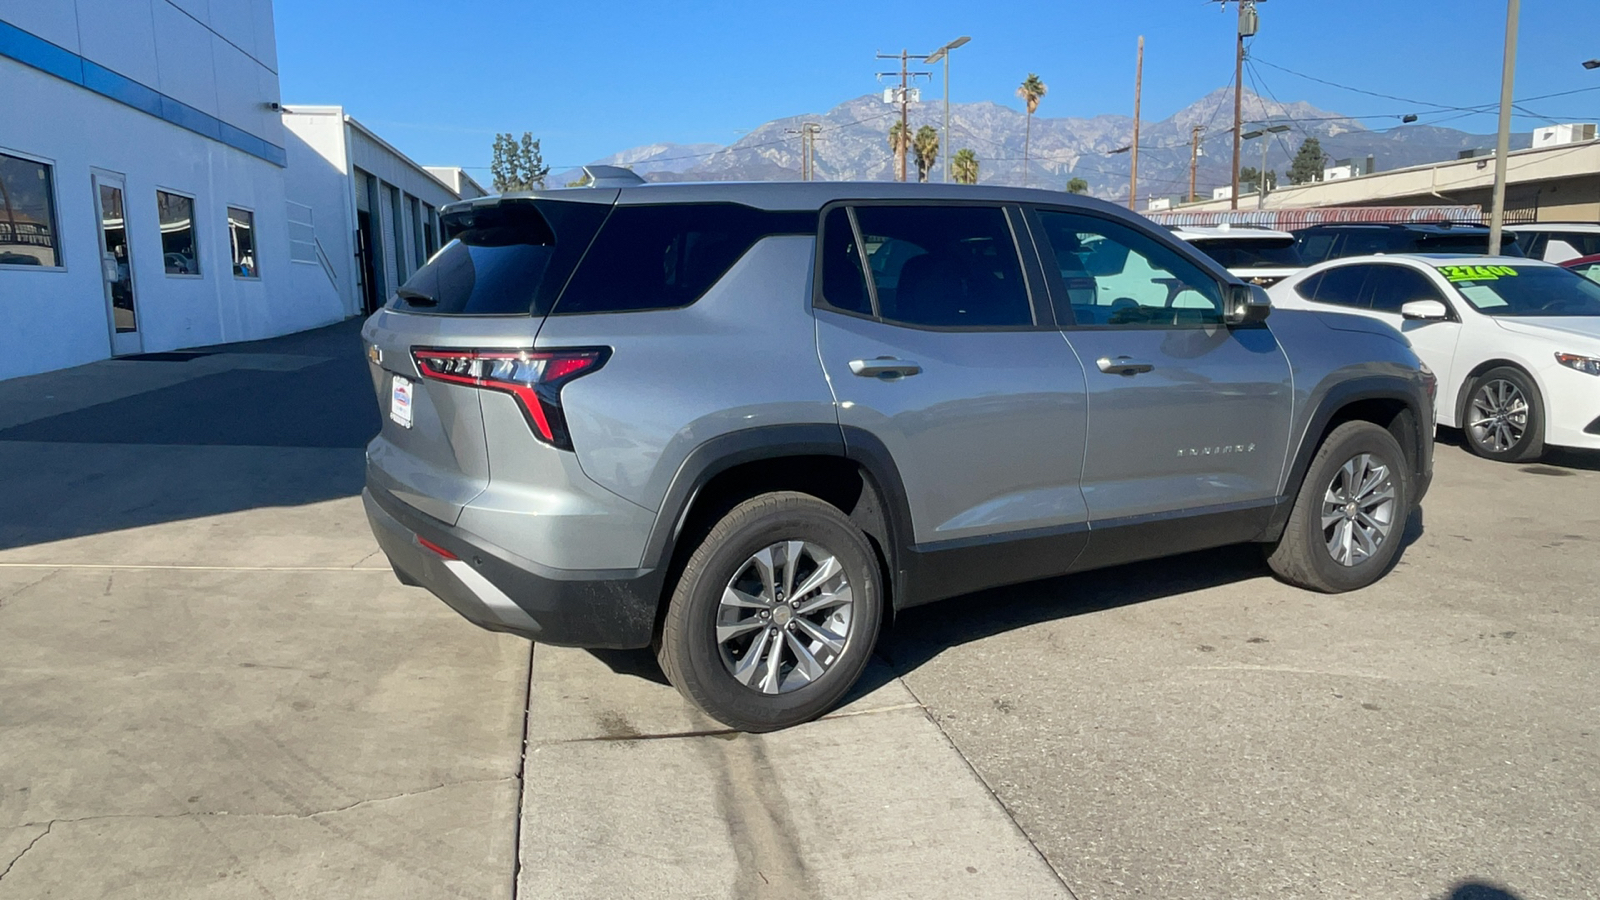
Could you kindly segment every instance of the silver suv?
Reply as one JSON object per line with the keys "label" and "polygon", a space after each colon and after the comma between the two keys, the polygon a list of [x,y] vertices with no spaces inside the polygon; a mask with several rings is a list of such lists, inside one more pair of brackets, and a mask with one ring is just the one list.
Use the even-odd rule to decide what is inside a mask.
{"label": "silver suv", "polygon": [[833,707],[863,672],[882,628],[898,610],[995,586],[1241,542],[1263,544],[1271,570],[1293,584],[1328,593],[1364,587],[1383,575],[1401,548],[1404,525],[1432,478],[1432,379],[1396,331],[1367,317],[1270,310],[1265,294],[1147,221],[1104,202],[1046,191],[960,186],[836,183],[649,185],[601,172],[590,188],[531,192],[464,202],[443,210],[452,240],[367,323],[363,332],[385,425],[368,449],[366,512],[400,580],[427,588],[477,625],[557,645],[655,649],[666,676],[699,708],[736,729],[773,730],[814,718]]}

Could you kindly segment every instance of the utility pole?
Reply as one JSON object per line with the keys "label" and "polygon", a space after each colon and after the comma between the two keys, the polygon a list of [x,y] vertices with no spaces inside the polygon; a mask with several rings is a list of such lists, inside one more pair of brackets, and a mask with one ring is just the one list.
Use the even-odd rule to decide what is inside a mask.
{"label": "utility pole", "polygon": [[1191,159],[1188,202],[1194,202],[1196,198],[1197,184],[1196,180],[1197,170],[1197,163],[1200,152],[1200,137],[1204,130],[1204,126],[1197,125],[1192,127],[1192,136]]}
{"label": "utility pole", "polygon": [[801,138],[801,181],[814,181],[815,173],[814,159],[815,155],[815,136],[821,129],[820,123],[812,122],[803,122],[798,129],[785,129],[786,134],[798,134]]}
{"label": "utility pole", "polygon": [[1520,0],[1508,0],[1508,6],[1496,153],[1496,163],[1488,254],[1500,255],[1503,224],[1509,148],[1510,119],[1513,100],[1513,86],[1520,7]]}
{"label": "utility pole", "polygon": [[[1234,112],[1232,154],[1232,183],[1231,209],[1238,210],[1242,117],[1242,67],[1245,56],[1244,39],[1258,33],[1259,19],[1256,9],[1257,0],[1230,0],[1239,4],[1234,82]],[[1229,0],[1217,0],[1225,8]]]}
{"label": "utility pole", "polygon": [[1140,105],[1142,86],[1142,64],[1144,44],[1144,36],[1140,35],[1138,40],[1133,131],[1131,146],[1131,165],[1129,209],[1136,212],[1140,119]]}
{"label": "utility pole", "polygon": [[879,78],[890,77],[898,74],[900,81],[898,92],[898,99],[900,107],[901,139],[898,149],[896,180],[902,182],[906,181],[907,167],[907,154],[911,141],[911,136],[909,131],[908,108],[910,100],[909,79],[915,77],[932,77],[929,72],[908,72],[909,53],[903,49],[899,55],[878,53],[875,57],[879,59],[900,59],[900,67],[898,72],[877,73]]}

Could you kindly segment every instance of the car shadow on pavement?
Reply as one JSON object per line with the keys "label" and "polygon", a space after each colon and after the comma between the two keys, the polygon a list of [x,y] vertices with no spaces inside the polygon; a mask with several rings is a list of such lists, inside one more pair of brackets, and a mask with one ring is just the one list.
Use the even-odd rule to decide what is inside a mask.
{"label": "car shadow on pavement", "polygon": [[1521,896],[1509,890],[1481,881],[1474,880],[1458,883],[1443,900],[1522,900]]}
{"label": "car shadow on pavement", "polygon": [[11,388],[34,397],[43,415],[0,429],[0,507],[32,511],[0,523],[0,550],[262,507],[297,506],[360,494],[364,477],[360,453],[381,424],[359,335],[360,321],[354,321],[265,341],[110,361],[79,369],[31,377]]}
{"label": "car shadow on pavement", "polygon": [[[1258,578],[1271,577],[1258,546],[1247,543],[986,590],[902,611],[881,637],[876,652],[888,666],[871,666],[841,702],[845,705],[883,686],[887,680],[909,673],[949,648],[1035,624],[1083,615]],[[589,650],[615,674],[636,677],[664,685],[668,683],[651,650]],[[1402,535],[1402,550],[1391,564],[1391,569],[1404,559],[1404,550],[1424,535],[1424,511],[1421,507],[1412,514]],[[1493,900],[1488,896],[1460,900]]]}
{"label": "car shadow on pavement", "polygon": [[[1573,470],[1582,471],[1600,471],[1600,452],[1554,447],[1547,447],[1544,456],[1536,463],[1507,464],[1529,474],[1562,476],[1573,474]],[[1441,426],[1437,431],[1436,441],[1439,446],[1454,448],[1463,454],[1474,455],[1468,446],[1464,432],[1456,429]]]}

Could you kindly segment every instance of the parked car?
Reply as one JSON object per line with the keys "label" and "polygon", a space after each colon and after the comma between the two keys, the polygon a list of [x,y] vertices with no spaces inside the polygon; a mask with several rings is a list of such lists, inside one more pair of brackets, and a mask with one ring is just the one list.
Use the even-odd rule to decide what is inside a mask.
{"label": "parked car", "polygon": [[1471,450],[1487,458],[1514,462],[1539,458],[1547,445],[1600,450],[1600,286],[1556,265],[1537,261],[1484,256],[1400,255],[1343,259],[1315,266],[1274,286],[1270,292],[1275,307],[1287,309],[1338,309],[1356,312],[1400,329],[1440,381],[1437,424],[1463,429]]}
{"label": "parked car", "polygon": [[1600,254],[1600,224],[1590,223],[1569,223],[1543,222],[1538,223],[1507,225],[1504,230],[1516,236],[1519,247],[1527,257],[1557,263],[1563,263],[1581,257]]}
{"label": "parked car", "polygon": [[[1306,266],[1331,259],[1373,254],[1426,253],[1459,253],[1482,254],[1487,252],[1490,228],[1484,224],[1441,222],[1437,223],[1333,223],[1314,225],[1295,231],[1300,255]],[[1502,256],[1523,256],[1514,234],[1506,232],[1502,234]]]}
{"label": "parked car", "polygon": [[1578,257],[1558,263],[1563,267],[1575,272],[1592,281],[1600,282],[1600,254]]}
{"label": "parked car", "polygon": [[1267,287],[1305,266],[1298,253],[1296,237],[1288,232],[1249,225],[1233,225],[1226,223],[1216,226],[1184,226],[1172,228],[1174,235],[1199,249],[1245,282]]}
{"label": "parked car", "polygon": [[1270,313],[1266,295],[1143,218],[1101,201],[1050,192],[987,187],[883,184],[646,184],[601,171],[589,188],[532,192],[461,202],[441,210],[451,240],[363,328],[384,427],[368,448],[365,505],[374,533],[402,582],[426,587],[475,624],[557,645],[655,649],[666,676],[695,705],[733,728],[769,731],[829,711],[862,674],[884,622],[904,608],[1006,584],[1247,541],[1264,546],[1271,569],[1291,584],[1333,593],[1376,581],[1398,553],[1406,520],[1432,479],[1431,380],[1396,330],[1352,314]]}

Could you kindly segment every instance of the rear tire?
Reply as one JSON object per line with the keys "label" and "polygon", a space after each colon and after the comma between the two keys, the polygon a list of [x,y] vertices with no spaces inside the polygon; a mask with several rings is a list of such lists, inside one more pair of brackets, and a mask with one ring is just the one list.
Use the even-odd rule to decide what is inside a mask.
{"label": "rear tire", "polygon": [[809,721],[831,710],[857,681],[870,659],[882,619],[880,578],[876,558],[864,534],[837,508],[807,494],[785,492],[760,495],[735,507],[712,528],[687,561],[669,604],[657,653],[664,673],[685,698],[710,716],[734,728],[751,732],[772,731]]}
{"label": "rear tire", "polygon": [[1391,433],[1371,422],[1355,421],[1340,425],[1327,436],[1308,468],[1283,535],[1268,551],[1267,562],[1277,576],[1296,586],[1324,593],[1336,593],[1364,588],[1378,580],[1388,569],[1400,549],[1411,508],[1412,486],[1406,456]]}
{"label": "rear tire", "polygon": [[1544,452],[1544,421],[1541,396],[1531,377],[1521,370],[1513,367],[1500,367],[1486,372],[1473,382],[1468,393],[1461,420],[1468,446],[1476,454],[1487,459],[1505,462],[1524,462],[1538,459]]}

